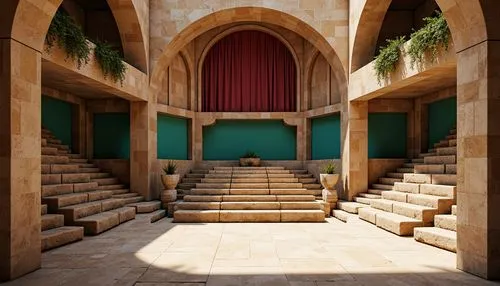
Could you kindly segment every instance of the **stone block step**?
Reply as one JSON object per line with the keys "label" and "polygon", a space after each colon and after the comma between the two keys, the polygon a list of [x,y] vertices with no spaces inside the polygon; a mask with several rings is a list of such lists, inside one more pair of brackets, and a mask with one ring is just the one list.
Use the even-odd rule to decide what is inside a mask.
{"label": "stone block step", "polygon": [[206,169],[192,169],[191,172],[193,174],[207,174],[209,171]]}
{"label": "stone block step", "polygon": [[443,214],[439,215],[436,215],[434,219],[434,226],[440,228],[449,230],[454,231],[456,232],[457,228],[456,223],[457,225],[457,219],[455,215],[450,215]]}
{"label": "stone block step", "polygon": [[336,218],[341,221],[346,222],[352,217],[356,216],[354,215],[349,213],[342,210],[337,209],[333,209],[332,212],[332,216]]}
{"label": "stone block step", "polygon": [[74,183],[73,186],[73,192],[76,193],[83,192],[87,192],[99,190],[98,188],[98,184],[94,182],[89,182],[87,183]]}
{"label": "stone block step", "polygon": [[54,196],[42,197],[42,203],[47,205],[50,212],[53,213],[57,212],[60,208],[68,206],[80,204],[88,202],[88,195],[85,193],[71,193],[67,194],[58,195]]}
{"label": "stone block step", "polygon": [[[186,177],[182,179],[183,184],[184,183],[196,183],[207,182],[211,182],[206,180],[210,180],[211,179],[198,178],[194,178]],[[222,178],[220,178],[216,180],[222,180]],[[217,182],[219,181],[214,181]],[[229,180],[230,182],[230,179]]]}
{"label": "stone block step", "polygon": [[144,201],[144,197],[142,196],[137,196],[135,197],[125,198],[121,199],[125,205],[129,204],[136,203]]}
{"label": "stone block step", "polygon": [[119,208],[123,207],[125,204],[124,200],[122,199],[108,198],[110,199],[107,199],[99,201],[102,205],[101,210],[103,212]]}
{"label": "stone block step", "polygon": [[403,179],[404,175],[403,177],[403,173],[387,173],[387,175],[386,176],[390,178],[394,178]]}
{"label": "stone block step", "polygon": [[312,178],[314,177],[310,178],[299,178],[298,177],[297,182],[305,184],[316,184],[317,182],[316,178]]}
{"label": "stone block step", "polygon": [[52,229],[41,232],[41,250],[45,251],[61,246],[74,242],[78,241],[83,239],[84,231],[83,227],[66,226]]}
{"label": "stone block step", "polygon": [[290,170],[286,170],[282,169],[284,170],[272,169],[268,169],[267,172],[269,174],[291,174]]}
{"label": "stone block step", "polygon": [[305,174],[290,174],[290,175],[300,179],[301,178],[313,178],[315,177],[311,174],[307,174],[309,173]]}
{"label": "stone block step", "polygon": [[395,191],[407,193],[414,193],[418,194],[420,191],[420,184],[410,183],[395,183],[394,188]]}
{"label": "stone block step", "polygon": [[296,189],[305,188],[307,189],[308,188],[302,185],[304,184],[300,183],[271,183],[271,181],[269,184],[269,188],[272,189],[293,189],[298,188]]}
{"label": "stone block step", "polygon": [[43,215],[47,214],[48,210],[48,208],[46,204],[42,204],[41,207],[41,215]]}
{"label": "stone block step", "polygon": [[428,195],[445,197],[452,198],[456,198],[456,186],[440,185],[426,184],[423,184],[419,185],[419,193]]}
{"label": "stone block step", "polygon": [[457,139],[451,139],[450,141],[449,139],[448,146],[452,147],[453,146],[457,146]]}
{"label": "stone block step", "polygon": [[181,183],[177,185],[177,189],[189,190],[193,188],[196,188],[196,183]]}
{"label": "stone block step", "polygon": [[82,157],[81,154],[73,154],[69,153],[67,156],[70,158],[81,158]]}
{"label": "stone block step", "polygon": [[47,173],[47,171],[51,174],[62,174],[75,173],[79,173],[79,165],[71,164],[41,164],[49,167],[45,167],[46,171],[42,173]]}
{"label": "stone block step", "polygon": [[88,216],[75,220],[73,224],[84,227],[84,231],[86,235],[95,235],[99,234],[116,226],[120,224],[120,213],[113,211],[107,211],[109,212],[104,212]]}
{"label": "stone block step", "polygon": [[431,156],[435,156],[438,154],[434,152],[430,152],[428,153],[422,153],[418,155],[420,157],[418,158],[423,158]]}
{"label": "stone block step", "polygon": [[424,162],[426,164],[456,164],[456,155],[448,155],[446,156],[433,156],[425,157]]}
{"label": "stone block step", "polygon": [[114,184],[112,185],[100,185],[97,187],[95,187],[99,190],[118,190],[125,189],[125,185],[121,184]]}
{"label": "stone block step", "polygon": [[445,172],[445,165],[443,164],[423,164],[419,165],[416,165],[414,169],[416,174],[444,174]]}
{"label": "stone block step", "polygon": [[290,173],[295,174],[306,174],[309,172],[306,170],[302,170],[299,169],[295,170],[290,170]]}
{"label": "stone block step", "polygon": [[358,214],[359,218],[366,221],[376,225],[376,215],[379,213],[386,213],[383,211],[378,209],[372,208],[362,208],[358,210]]}
{"label": "stone block step", "polygon": [[457,244],[457,239],[456,232],[440,228],[434,227],[418,227],[414,229],[414,236],[415,240],[420,242],[444,249],[452,252],[456,252]]}
{"label": "stone block step", "polygon": [[113,192],[108,190],[95,190],[97,191],[92,191],[84,193],[88,195],[88,200],[89,202],[103,200],[112,198],[113,194]]}
{"label": "stone block step", "polygon": [[310,201],[300,202],[302,201],[287,202],[281,201],[280,204],[280,209],[283,210],[321,210],[322,208],[322,201]]}
{"label": "stone block step", "polygon": [[382,199],[387,200],[395,201],[400,202],[407,202],[408,193],[396,191],[383,191],[381,197]]}
{"label": "stone block step", "polygon": [[455,164],[449,164],[445,165],[445,173],[448,174],[456,174],[457,172],[457,165]]}
{"label": "stone block step", "polygon": [[384,229],[401,236],[409,236],[413,235],[414,228],[423,226],[423,224],[420,220],[393,213],[385,212],[378,212],[375,214],[376,218],[376,226]]}
{"label": "stone block step", "polygon": [[362,204],[356,202],[338,201],[337,204],[337,208],[341,210],[345,211],[349,213],[357,214],[359,209],[369,207],[368,205]]}
{"label": "stone block step", "polygon": [[60,150],[66,150],[70,151],[69,146],[65,145],[50,143],[46,140],[47,144],[42,146],[56,148]]}
{"label": "stone block step", "polygon": [[86,183],[90,182],[90,178],[89,174],[81,173],[74,173],[70,174],[61,174],[61,180],[63,184],[73,183]]}
{"label": "stone block step", "polygon": [[70,151],[68,150],[59,150],[57,151],[58,155],[62,155],[70,157],[67,155],[71,154],[69,153]]}
{"label": "stone block step", "polygon": [[[231,188],[231,184],[229,183],[195,183],[196,189],[227,189]],[[267,185],[266,183],[266,187],[267,189]]]}
{"label": "stone block step", "polygon": [[41,227],[42,231],[44,231],[64,226],[64,217],[63,215],[53,214],[46,214],[41,216]]}
{"label": "stone block step", "polygon": [[379,178],[379,183],[386,185],[392,185],[396,182],[402,182],[402,179],[398,178],[393,178],[381,177],[383,178]]}
{"label": "stone block step", "polygon": [[88,163],[88,159],[84,158],[71,158],[69,159],[71,163],[80,164],[86,164]]}
{"label": "stone block step", "polygon": [[137,210],[135,211],[140,214],[145,213],[151,213],[160,209],[161,207],[161,202],[159,201],[150,201],[146,202],[140,202],[128,204],[127,206],[133,207]]}
{"label": "stone block step", "polygon": [[250,188],[246,189],[230,189],[229,192],[230,195],[268,195],[270,194],[270,190],[266,188],[267,189],[261,188]]}
{"label": "stone block step", "polygon": [[49,147],[41,147],[41,152],[42,156],[45,155],[58,155],[58,150],[57,148]]}
{"label": "stone block step", "polygon": [[412,159],[411,162],[414,163],[419,164],[424,163],[424,159],[423,158],[420,158],[416,159]]}
{"label": "stone block step", "polygon": [[93,182],[96,182],[100,185],[98,186],[111,185],[115,185],[119,183],[119,180],[116,178],[96,178],[98,179],[94,179],[90,180]]}
{"label": "stone block step", "polygon": [[[437,155],[441,156],[452,155],[456,156],[457,152],[457,147],[455,146],[451,147],[444,147],[438,148],[436,149],[437,153]],[[454,139],[456,138],[451,138]]]}
{"label": "stone block step", "polygon": [[362,197],[355,197],[354,200],[355,202],[363,204],[370,205],[370,204],[372,200],[373,199]]}
{"label": "stone block step", "polygon": [[268,179],[268,180],[270,184],[290,184],[309,183],[315,183],[315,179],[307,179],[289,178],[272,177]]}
{"label": "stone block step", "polygon": [[282,210],[280,211],[281,215],[281,222],[325,222],[325,212],[322,210]]}
{"label": "stone block step", "polygon": [[56,139],[53,137],[48,137],[44,138],[47,139],[47,143],[62,145],[62,141],[58,139]]}
{"label": "stone block step", "polygon": [[410,169],[414,168],[415,164],[410,162],[405,163],[403,164],[403,168],[410,168]]}
{"label": "stone block step", "polygon": [[189,174],[185,174],[185,178],[203,178],[206,176],[203,174],[199,174],[187,173]]}
{"label": "stone block step", "polygon": [[313,183],[315,184],[302,184],[302,187],[310,190],[319,190],[323,189],[321,184],[317,183]]}
{"label": "stone block step", "polygon": [[178,210],[174,212],[173,218],[173,222],[180,223],[201,223],[218,222],[220,221],[219,216],[220,210]]}
{"label": "stone block step", "polygon": [[88,173],[89,178],[92,179],[109,178],[111,175],[109,173],[97,172],[91,172],[93,173]]}
{"label": "stone block step", "polygon": [[124,207],[118,208],[108,211],[112,213],[117,213],[119,216],[119,223],[121,224],[130,220],[135,219],[136,214],[136,210],[134,207],[130,207],[126,206]]}
{"label": "stone block step", "polygon": [[436,196],[424,194],[408,194],[407,202],[411,204],[419,205],[433,208],[437,209],[437,213],[440,214],[451,213],[451,207],[455,201],[450,198],[440,196]]}
{"label": "stone block step", "polygon": [[300,202],[304,202],[315,201],[316,199],[317,198],[313,195],[276,195],[276,200],[282,202],[294,202],[296,201]]}
{"label": "stone block step", "polygon": [[277,201],[276,195],[225,195],[221,197],[221,201],[226,202],[273,202]]}
{"label": "stone block step", "polygon": [[219,210],[179,210],[174,212],[174,222],[256,222],[281,222],[279,221],[288,222],[324,222],[324,212],[321,210]]}
{"label": "stone block step", "polygon": [[279,210],[280,208],[280,202],[266,202],[262,201],[260,202],[224,202],[220,203],[220,209],[223,210]]}
{"label": "stone block step", "polygon": [[84,217],[90,216],[102,212],[102,205],[100,201],[92,202],[73,205],[61,208],[58,209],[58,213],[63,214],[65,218],[65,225],[73,225],[74,221]]}
{"label": "stone block step", "polygon": [[436,175],[432,175],[432,184],[441,185],[447,185],[456,186],[457,182],[457,178],[456,174],[434,174]]}
{"label": "stone block step", "polygon": [[[236,178],[226,179],[233,184],[238,183],[255,183],[266,184],[267,186],[268,182],[269,182],[267,177],[263,177],[259,178]],[[217,179],[220,180],[222,179]]]}
{"label": "stone block step", "polygon": [[432,175],[428,174],[404,174],[404,177],[403,182],[406,183],[425,184],[431,184],[432,182]]}
{"label": "stone block step", "polygon": [[[185,195],[182,199],[186,202],[218,202],[222,201],[223,197],[222,195]],[[232,196],[227,196],[230,197],[234,197]],[[245,196],[244,196],[242,197],[247,197]]]}
{"label": "stone block step", "polygon": [[381,195],[368,193],[359,193],[358,196],[361,197],[372,199],[380,199],[381,197]]}
{"label": "stone block step", "polygon": [[455,215],[456,217],[457,213],[457,207],[458,206],[454,205],[452,207],[452,215]]}
{"label": "stone block step", "polygon": [[149,214],[150,219],[150,223],[153,223],[158,221],[162,219],[166,216],[166,210],[162,209],[159,209]]}
{"label": "stone block step", "polygon": [[130,190],[128,189],[118,189],[114,190],[108,190],[111,191],[113,195],[125,194],[130,192]]}
{"label": "stone block step", "polygon": [[41,188],[41,193],[42,197],[53,196],[67,194],[73,193],[73,184],[58,184],[56,185],[43,185]]}
{"label": "stone block step", "polygon": [[392,211],[393,213],[401,215],[418,220],[423,222],[423,226],[432,226],[434,221],[434,217],[439,211],[435,208],[417,205],[409,203],[398,202],[394,202]]}
{"label": "stone block step", "polygon": [[41,174],[41,184],[44,185],[50,185],[61,184],[61,178],[62,178],[61,174]]}
{"label": "stone block step", "polygon": [[230,189],[228,188],[223,189],[217,188],[196,188],[191,190],[189,194],[190,195],[229,195]]}
{"label": "stone block step", "polygon": [[381,184],[372,184],[372,188],[382,190],[391,190],[393,189],[393,185]]}
{"label": "stone block step", "polygon": [[282,189],[270,189],[270,194],[273,195],[315,195],[316,193],[316,191],[303,188],[293,188],[287,189],[289,188],[284,188]]}
{"label": "stone block step", "polygon": [[79,168],[79,172],[82,173],[99,173],[102,171],[98,168],[94,167],[95,168]]}
{"label": "stone block step", "polygon": [[414,173],[414,168],[397,168],[397,172],[400,173]]}
{"label": "stone block step", "polygon": [[111,196],[114,198],[119,198],[119,199],[135,197],[139,195],[136,193],[128,192],[126,193],[114,195]]}
{"label": "stone block step", "polygon": [[175,205],[175,210],[220,210],[221,206],[221,202],[189,202],[183,201],[185,202],[180,202]]}
{"label": "stone block step", "polygon": [[367,192],[368,194],[377,195],[381,196],[382,191],[383,191],[385,190],[373,189],[369,189]]}
{"label": "stone block step", "polygon": [[268,189],[270,184],[268,183],[231,183],[230,186],[231,189]]}
{"label": "stone block step", "polygon": [[434,144],[434,148],[436,148],[436,149],[441,147],[445,147],[452,146],[448,140],[442,140],[439,142]]}

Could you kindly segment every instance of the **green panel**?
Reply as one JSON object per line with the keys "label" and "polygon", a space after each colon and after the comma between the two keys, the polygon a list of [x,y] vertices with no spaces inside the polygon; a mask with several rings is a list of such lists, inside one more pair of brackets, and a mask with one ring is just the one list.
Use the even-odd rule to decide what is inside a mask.
{"label": "green panel", "polygon": [[333,115],[331,116],[316,118],[311,120],[311,156],[312,160],[331,159],[336,159],[340,158],[341,142],[340,138],[341,136],[341,124],[340,115]]}
{"label": "green panel", "polygon": [[456,97],[446,99],[442,100],[429,104],[428,109],[428,138],[429,148],[432,148],[432,146],[442,140],[444,140],[447,135],[449,135],[449,131],[456,126],[457,116],[457,102]]}
{"label": "green panel", "polygon": [[42,96],[42,126],[51,131],[55,135],[57,139],[61,140],[63,144],[71,147],[72,143],[72,104],[50,97],[46,96]]}
{"label": "green panel", "polygon": [[93,128],[94,158],[99,159],[129,159],[130,155],[130,115],[127,113],[95,113],[93,120]]}
{"label": "green panel", "polygon": [[369,158],[406,158],[407,154],[407,113],[370,113],[368,119],[368,154]]}
{"label": "green panel", "polygon": [[203,154],[204,160],[238,160],[242,155],[248,151],[256,152],[263,160],[296,160],[296,127],[286,126],[281,121],[277,120],[222,120],[211,126],[204,127],[203,132]]}
{"label": "green panel", "polygon": [[188,160],[188,120],[186,119],[179,118],[158,114],[157,121],[157,153],[159,159],[165,159]]}

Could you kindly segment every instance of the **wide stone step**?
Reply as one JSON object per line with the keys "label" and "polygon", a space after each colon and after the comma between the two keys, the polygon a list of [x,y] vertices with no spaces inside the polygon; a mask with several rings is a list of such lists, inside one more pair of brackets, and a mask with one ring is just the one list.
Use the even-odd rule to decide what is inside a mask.
{"label": "wide stone step", "polygon": [[420,191],[420,184],[410,183],[395,183],[394,188],[395,191],[407,193],[419,193]]}
{"label": "wide stone step", "polygon": [[91,181],[93,182],[97,182],[99,185],[100,186],[111,185],[115,185],[119,183],[119,180],[116,178],[100,178],[96,179],[92,179]]}
{"label": "wide stone step", "polygon": [[368,193],[359,193],[358,196],[361,197],[372,199],[380,199],[381,197],[381,195]]}
{"label": "wide stone step", "polygon": [[203,174],[197,174],[189,173],[184,175],[186,176],[184,177],[189,178],[203,178],[206,176]]}
{"label": "wide stone step", "polygon": [[99,234],[116,226],[120,224],[120,215],[118,212],[108,211],[109,212],[104,212],[84,217],[85,218],[77,219],[73,224],[84,227],[85,235],[95,235]]}
{"label": "wide stone step", "polygon": [[430,152],[428,153],[422,153],[418,155],[420,157],[418,158],[423,158],[431,156],[435,156],[438,154],[434,152]]}
{"label": "wide stone step", "polygon": [[96,202],[92,202],[73,205],[61,208],[58,209],[58,213],[63,214],[65,218],[65,225],[72,225],[75,220],[102,212],[102,205],[100,201]]}
{"label": "wide stone step", "polygon": [[231,183],[230,186],[231,189],[268,189],[270,184],[268,183]]}
{"label": "wide stone step", "polygon": [[121,199],[126,198],[135,197],[139,195],[136,193],[128,192],[126,193],[114,195],[112,195],[113,198],[117,198]]}
{"label": "wide stone step", "polygon": [[47,147],[41,147],[41,152],[42,156],[45,155],[58,155],[58,150],[57,148]]}
{"label": "wide stone step", "polygon": [[186,202],[218,202],[222,201],[223,197],[222,195],[186,195],[182,198]]}
{"label": "wide stone step", "polygon": [[200,223],[219,222],[219,216],[220,210],[178,210],[174,212],[173,218],[173,222],[180,223]]}
{"label": "wide stone step", "polygon": [[[307,179],[289,178],[272,177],[268,179],[268,180],[270,184],[281,184],[279,183],[287,184],[291,184],[308,183],[315,183],[315,179]],[[234,183],[234,178],[233,181]]]}
{"label": "wide stone step", "polygon": [[277,201],[277,199],[276,195],[223,195],[225,196],[221,196],[221,201],[228,202],[253,202],[251,201],[260,202],[266,202],[268,201],[273,202]]}
{"label": "wide stone step", "polygon": [[317,191],[313,190],[309,190],[304,188],[293,188],[287,189],[289,188],[284,188],[282,189],[270,189],[270,194],[273,195],[315,195]]}
{"label": "wide stone step", "polygon": [[60,150],[66,150],[70,151],[69,146],[60,144],[49,143],[47,140],[46,143],[47,141],[46,145],[43,146],[48,147],[56,148]]}
{"label": "wide stone step", "polygon": [[41,187],[41,193],[42,197],[61,195],[73,193],[73,184],[59,184],[55,185],[45,185]]}
{"label": "wide stone step", "polygon": [[291,202],[287,202],[281,201],[280,204],[280,208],[283,210],[321,210],[322,208],[322,201],[307,201],[303,202],[299,201]]}
{"label": "wide stone step", "polygon": [[457,146],[457,139],[452,139],[448,141],[448,146],[453,147],[453,146]]}
{"label": "wide stone step", "polygon": [[142,202],[144,201],[144,197],[142,196],[134,196],[136,197],[125,198],[121,199],[125,205],[136,203]]}
{"label": "wide stone step", "polygon": [[101,211],[103,212],[119,208],[123,207],[125,204],[125,202],[121,199],[110,198],[108,199],[107,199],[99,201],[102,205]]}
{"label": "wide stone step", "polygon": [[419,165],[416,165],[414,169],[416,174],[444,174],[445,172],[445,165],[443,164],[423,164]]}
{"label": "wide stone step", "polygon": [[372,200],[373,199],[362,197],[355,197],[354,200],[355,202],[367,205],[371,205],[370,204]]}
{"label": "wide stone step", "polygon": [[88,173],[89,178],[92,179],[109,178],[111,175],[108,173],[98,172],[94,172],[96,173]]}
{"label": "wide stone step", "polygon": [[84,158],[71,158],[69,159],[71,163],[80,164],[86,164],[88,163],[88,159]]}
{"label": "wide stone step", "polygon": [[361,208],[358,210],[358,214],[359,218],[366,221],[376,225],[376,215],[379,213],[385,213],[384,211],[377,209],[369,207],[365,207],[367,208]]}
{"label": "wide stone step", "polygon": [[41,184],[44,185],[52,185],[61,184],[61,178],[62,178],[61,174],[41,174]]}
{"label": "wide stone step", "polygon": [[220,203],[220,209],[223,210],[279,210],[280,208],[280,202],[266,202],[260,201],[262,202],[224,202]]}
{"label": "wide stone step", "polygon": [[372,184],[372,188],[382,190],[391,190],[393,189],[393,185],[381,184]]}
{"label": "wide stone step", "polygon": [[90,174],[95,173],[99,173],[102,171],[99,168],[95,167],[93,168],[79,168],[79,172],[82,173],[88,173]]}
{"label": "wide stone step", "polygon": [[179,210],[174,212],[174,222],[186,222],[193,223],[198,222],[202,223],[213,222],[295,222],[324,222],[324,212],[321,210]]}
{"label": "wide stone step", "polygon": [[87,192],[99,190],[98,188],[98,184],[94,182],[89,182],[87,183],[74,183],[73,186],[73,192],[76,193],[83,192]]}
{"label": "wide stone step", "polygon": [[307,174],[290,174],[290,175],[300,179],[303,178],[312,178],[314,177],[313,174],[305,173]]}
{"label": "wide stone step", "polygon": [[315,195],[309,194],[311,195],[276,195],[276,197],[277,201],[286,202],[292,202],[296,201],[303,202],[315,201],[316,199]]}
{"label": "wide stone step", "polygon": [[446,147],[451,146],[449,140],[442,140],[439,142],[434,144],[434,148]]}
{"label": "wide stone step", "polygon": [[145,213],[151,213],[160,209],[161,207],[161,202],[159,201],[151,201],[147,202],[139,202],[126,205],[128,206],[133,207],[137,210],[135,211],[140,214]]}
{"label": "wide stone step", "polygon": [[221,204],[220,202],[189,202],[183,201],[185,202],[180,202],[175,205],[175,210],[220,210]]}
{"label": "wide stone step", "polygon": [[79,173],[79,165],[71,164],[42,164],[42,174],[64,174],[75,173]]}
{"label": "wide stone step", "polygon": [[387,173],[387,177],[392,178],[403,179],[404,175],[403,177],[403,173]]}
{"label": "wide stone step", "polygon": [[[196,189],[227,189],[231,188],[231,184],[229,183],[195,183]],[[266,187],[267,189],[267,186]]]}
{"label": "wide stone step", "polygon": [[80,204],[88,202],[88,195],[85,193],[69,193],[71,194],[66,194],[53,196],[45,197],[42,198],[42,203],[46,204],[47,205],[50,212],[57,212],[60,208],[68,206]]}
{"label": "wide stone step", "polygon": [[166,216],[166,210],[162,209],[159,209],[149,214],[150,222],[151,223],[157,222],[158,221],[162,219]]}
{"label": "wide stone step", "polygon": [[434,226],[436,227],[454,231],[456,232],[457,228],[457,219],[455,215],[443,214],[439,215],[436,215],[434,219]]}
{"label": "wide stone step", "polygon": [[316,184],[317,182],[316,178],[299,178],[297,179],[299,183],[308,184]]}
{"label": "wide stone step", "polygon": [[402,182],[402,179],[398,178],[393,178],[381,177],[383,178],[379,178],[379,183],[387,185],[392,185],[396,182]]}
{"label": "wide stone step", "polygon": [[[182,183],[196,183],[207,182],[211,182],[209,178],[198,178],[186,177],[182,179]],[[221,178],[217,179],[220,180],[224,180]],[[220,182],[218,181],[213,181],[216,182]],[[214,179],[213,179],[211,180],[216,180]],[[230,182],[230,179],[229,180]]]}
{"label": "wide stone step", "polygon": [[338,201],[337,204],[337,208],[341,210],[345,211],[349,213],[357,214],[359,209],[369,207],[368,205],[362,204],[355,202]]}
{"label": "wide stone step", "polygon": [[267,189],[261,188],[250,188],[246,189],[240,188],[242,189],[236,188],[238,189],[230,189],[229,191],[229,195],[268,195],[270,194],[270,190],[266,188]]}
{"label": "wide stone step", "polygon": [[432,182],[432,175],[428,174],[404,174],[404,177],[403,182],[406,183],[425,184],[431,184]]}
{"label": "wide stone step", "polygon": [[48,136],[44,138],[47,139],[47,143],[56,144],[62,145],[62,141],[58,139],[56,139],[53,137]]}
{"label": "wide stone step", "polygon": [[108,190],[111,191],[113,195],[125,194],[130,192],[130,190],[128,189],[118,189],[114,190]]}
{"label": "wide stone step", "polygon": [[83,173],[73,173],[71,174],[62,174],[61,176],[61,180],[63,184],[72,183],[86,183],[90,182],[90,178],[89,174]]}
{"label": "wide stone step", "polygon": [[414,236],[415,240],[420,242],[441,248],[452,252],[456,252],[457,238],[456,232],[440,228],[434,227],[419,227],[414,229]]}
{"label": "wide stone step", "polygon": [[424,163],[424,159],[423,158],[420,158],[416,159],[412,159],[411,162],[413,163],[420,164]]}
{"label": "wide stone step", "polygon": [[46,214],[41,216],[41,227],[42,231],[44,231],[64,226],[64,217],[63,215],[53,214]]}
{"label": "wide stone step", "polygon": [[42,231],[41,236],[41,250],[45,251],[68,244],[77,241],[82,240],[84,235],[84,231],[83,227],[67,226],[56,228],[50,230]]}
{"label": "wide stone step", "polygon": [[381,212],[376,213],[376,226],[384,229],[401,236],[409,236],[413,235],[414,228],[423,226],[423,222],[417,219],[411,218],[398,214],[386,212]]}
{"label": "wide stone step", "polygon": [[111,185],[100,185],[96,188],[99,190],[120,190],[125,189],[125,185],[121,184],[115,184]]}
{"label": "wide stone step", "polygon": [[323,189],[321,184],[317,183],[310,184],[304,183],[306,184],[302,184],[302,187],[310,190],[319,190]]}
{"label": "wide stone step", "polygon": [[450,213],[451,211],[451,207],[455,201],[453,199],[440,196],[436,196],[424,194],[408,194],[407,202],[411,204],[419,205],[434,208],[438,210],[437,213],[441,214]]}
{"label": "wide stone step", "polygon": [[411,168],[397,168],[397,172],[400,173],[414,173],[414,169],[413,167]]}
{"label": "wide stone step", "polygon": [[421,184],[419,187],[419,193],[422,194],[430,195],[435,196],[439,196],[451,198],[456,198],[456,186],[441,185],[425,184]]}
{"label": "wide stone step", "polygon": [[454,155],[450,155],[446,156],[433,156],[425,157],[424,162],[426,164],[456,164],[456,156]]}
{"label": "wide stone step", "polygon": [[189,195],[229,195],[230,189],[228,188],[223,189],[219,188],[196,188],[190,190]]}
{"label": "wide stone step", "polygon": [[75,154],[69,153],[67,156],[70,158],[75,158],[73,159],[80,158],[83,156],[80,154]]}
{"label": "wide stone step", "polygon": [[[442,156],[451,155],[455,155],[456,157],[457,151],[457,147],[455,146],[451,147],[444,147],[438,148],[436,149],[437,153],[437,155]],[[452,139],[451,137],[450,139]],[[454,137],[453,139],[455,139]]]}
{"label": "wide stone step", "polygon": [[300,183],[271,183],[271,181],[269,184],[269,188],[272,189],[293,189],[298,188],[296,189],[305,188],[307,189],[308,188],[302,185],[304,184]]}
{"label": "wide stone step", "polygon": [[303,170],[298,169],[294,170],[290,170],[290,173],[295,174],[307,174],[308,172],[307,170]]}
{"label": "wide stone step", "polygon": [[395,201],[400,202],[407,202],[407,199],[408,193],[396,191],[383,191],[381,197],[382,199],[387,200]]}
{"label": "wide stone step", "polygon": [[[267,185],[269,182],[267,177],[262,177],[260,178],[240,178],[222,179],[212,179],[213,180],[227,180],[233,184],[237,183],[241,184],[242,183],[254,183],[263,184]],[[210,179],[208,179],[208,180],[212,180]]]}
{"label": "wide stone step", "polygon": [[388,212],[397,214],[401,215],[421,221],[423,221],[424,225],[433,225],[434,217],[437,213],[437,209],[408,203],[392,201],[390,200],[381,199],[379,200],[372,200],[371,207]]}
{"label": "wide stone step", "polygon": [[370,189],[366,192],[369,194],[377,195],[381,196],[381,195],[384,190],[374,189]]}

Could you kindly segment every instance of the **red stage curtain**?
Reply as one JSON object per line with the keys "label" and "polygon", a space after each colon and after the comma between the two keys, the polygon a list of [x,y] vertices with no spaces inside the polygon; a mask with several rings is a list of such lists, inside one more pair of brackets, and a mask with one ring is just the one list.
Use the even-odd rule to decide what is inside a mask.
{"label": "red stage curtain", "polygon": [[296,111],[296,69],[295,62],[288,48],[278,39],[266,33],[258,31],[243,31],[233,33],[225,37],[215,44],[208,53],[204,61],[202,73],[202,111],[207,112],[225,111],[230,112],[289,112]]}

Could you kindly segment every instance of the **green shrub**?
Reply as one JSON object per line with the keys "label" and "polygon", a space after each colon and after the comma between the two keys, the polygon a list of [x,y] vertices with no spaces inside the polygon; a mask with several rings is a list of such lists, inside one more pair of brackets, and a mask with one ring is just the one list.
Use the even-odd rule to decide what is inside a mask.
{"label": "green shrub", "polygon": [[252,151],[248,151],[240,158],[259,158],[259,156],[257,155],[258,154]]}
{"label": "green shrub", "polygon": [[86,38],[80,26],[76,24],[72,18],[68,14],[61,10],[58,10],[55,15],[52,21],[46,36],[47,52],[53,47],[56,42],[59,47],[65,50],[67,57],[77,62],[77,67],[80,68],[83,63],[88,63],[90,52],[90,48]]}
{"label": "green shrub", "polygon": [[415,63],[421,64],[427,51],[430,52],[431,62],[434,62],[438,54],[439,49],[443,47],[448,50],[450,38],[451,35],[446,21],[443,14],[440,12],[436,12],[437,16],[424,18],[425,26],[412,34],[410,43],[407,51],[411,59],[412,68]]}
{"label": "green shrub", "polygon": [[175,174],[177,169],[177,165],[173,162],[175,161],[169,160],[171,161],[168,161],[167,165],[163,167],[163,170],[166,175],[171,175]]}
{"label": "green shrub", "polygon": [[399,60],[401,52],[400,48],[405,41],[405,36],[395,39],[391,40],[387,40],[387,44],[385,47],[381,47],[379,53],[375,58],[375,70],[378,81],[380,85],[381,80],[387,78],[388,75],[395,70],[395,65]]}
{"label": "green shrub", "polygon": [[335,174],[336,170],[335,164],[332,162],[330,162],[324,166],[322,170],[322,173],[327,174]]}
{"label": "green shrub", "polygon": [[95,44],[94,54],[96,59],[100,66],[102,71],[105,78],[110,75],[114,82],[120,81],[122,84],[125,77],[126,67],[121,56],[119,52],[115,50],[113,50],[111,46],[105,42],[97,41]]}

